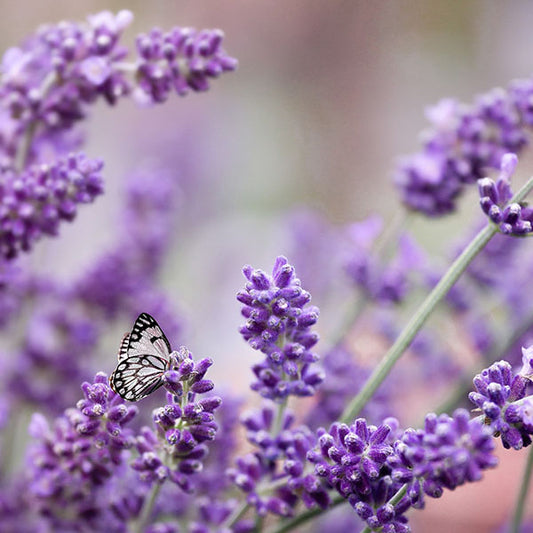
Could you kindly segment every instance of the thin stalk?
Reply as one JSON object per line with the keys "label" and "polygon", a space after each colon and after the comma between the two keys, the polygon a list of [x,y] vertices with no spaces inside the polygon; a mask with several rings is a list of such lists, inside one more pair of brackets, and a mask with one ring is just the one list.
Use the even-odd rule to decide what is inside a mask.
{"label": "thin stalk", "polygon": [[277,436],[281,432],[284,418],[285,411],[287,407],[288,403],[288,397],[285,397],[281,403],[278,406],[276,417],[273,425],[272,434],[273,437]]}
{"label": "thin stalk", "polygon": [[234,510],[221,526],[221,529],[229,529],[237,523],[246,513],[250,509],[250,505],[247,503],[241,504],[241,506]]}
{"label": "thin stalk", "polygon": [[512,521],[510,533],[519,533],[521,523],[523,518],[525,507],[526,498],[528,493],[533,465],[533,445],[529,451],[525,470],[523,474],[522,481]]}
{"label": "thin stalk", "polygon": [[[413,340],[435,308],[455,283],[470,263],[498,231],[498,227],[492,223],[481,230],[453,263],[438,283],[426,298],[394,343],[377,366],[359,393],[348,405],[341,418],[341,422],[350,423],[358,415],[363,407],[370,399]],[[533,187],[533,178],[530,178],[527,182],[512,199],[510,203],[521,201],[530,191]]]}
{"label": "thin stalk", "polygon": [[[15,160],[15,168],[20,172],[22,172],[28,163],[32,145],[38,124],[38,121],[34,121],[30,122],[23,137],[22,137],[20,145],[18,146]],[[56,72],[50,72],[44,80],[39,90],[40,99],[43,100],[54,85],[59,82]]]}
{"label": "thin stalk", "polygon": [[[391,252],[391,246],[398,241],[398,237],[404,229],[409,218],[410,213],[404,209],[398,209],[395,213],[391,222],[387,224],[381,234],[378,238],[372,250],[373,255],[383,260],[387,259]],[[347,333],[354,327],[366,310],[367,306],[371,301],[362,291],[358,291],[358,296],[353,306],[345,318],[338,330],[331,338],[329,344],[333,348],[338,347],[346,337]]]}
{"label": "thin stalk", "polygon": [[[394,495],[388,502],[389,505],[395,506],[403,497],[406,494],[407,490],[407,484],[404,484]],[[366,526],[362,531],[361,533],[371,533],[372,529],[368,526]]]}
{"label": "thin stalk", "polygon": [[332,349],[340,346],[345,339],[347,335],[352,329],[366,310],[369,300],[361,291],[357,291],[358,295],[355,302],[347,314],[337,332],[330,339],[328,344],[329,348],[325,351],[329,351]]}
{"label": "thin stalk", "polygon": [[315,508],[308,510],[301,514],[287,521],[282,522],[279,526],[272,529],[269,533],[285,533],[321,514],[329,511],[341,504],[348,503],[346,499],[340,496],[333,499],[331,505],[327,509]]}
{"label": "thin stalk", "polygon": [[154,505],[162,485],[159,483],[155,483],[148,497],[144,502],[138,519],[132,524],[131,533],[143,533],[148,523],[153,510]]}

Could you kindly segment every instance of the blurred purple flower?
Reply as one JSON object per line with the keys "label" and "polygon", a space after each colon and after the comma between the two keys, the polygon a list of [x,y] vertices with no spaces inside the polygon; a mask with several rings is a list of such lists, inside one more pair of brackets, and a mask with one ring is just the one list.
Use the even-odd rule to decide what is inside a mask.
{"label": "blurred purple flower", "polygon": [[111,390],[105,374],[98,372],[92,384],[85,382],[82,386],[84,397],[75,408],[70,408],[50,426],[42,415],[34,414],[29,431],[33,440],[28,453],[27,479],[31,507],[35,506],[52,526],[76,531],[80,523],[97,524],[101,514],[106,512],[99,504],[99,492],[125,463],[126,458],[124,451],[133,445],[133,433],[125,427],[137,413],[136,407],[125,405],[122,399]]}
{"label": "blurred purple flower", "polygon": [[[14,122],[0,122],[4,140],[0,147],[6,156],[13,159],[27,130],[37,137],[45,136],[54,131],[66,130],[85,117],[85,105],[93,103],[100,95],[111,104],[130,91],[130,85],[121,68],[121,63],[127,54],[127,49],[119,44],[121,34],[133,17],[129,11],[121,11],[116,15],[106,11],[88,18],[88,23],[62,22],[58,24],[42,26],[20,48],[11,48],[5,53],[2,64],[3,75],[0,84],[0,98]],[[30,148],[29,157],[35,157]]]}
{"label": "blurred purple flower", "polygon": [[393,260],[386,264],[372,251],[383,228],[383,223],[380,217],[372,216],[363,221],[349,226],[348,231],[350,241],[350,251],[345,263],[345,269],[350,278],[362,291],[366,297],[381,303],[399,303],[404,300],[410,284],[409,278],[423,267],[425,260],[424,254],[411,237],[406,234],[401,235],[398,242],[398,250]]}
{"label": "blurred purple flower", "polygon": [[206,91],[209,87],[209,78],[215,78],[226,71],[234,71],[237,67],[237,60],[227,55],[221,47],[222,40],[224,35],[221,30],[204,30],[200,31],[190,28],[175,27],[168,34],[154,28],[149,34],[139,35],[136,40],[138,56],[136,74],[138,82],[138,89],[137,96],[141,101],[158,102],[166,101],[170,93],[174,92],[181,96],[187,94],[190,90],[197,91]]}
{"label": "blurred purple flower", "polygon": [[476,98],[474,104],[468,106],[447,98],[426,112],[432,127],[423,135],[423,147],[420,152],[404,158],[399,162],[394,179],[406,206],[430,216],[444,215],[454,211],[456,200],[466,185],[471,184],[484,177],[486,170],[492,168],[499,168],[502,156],[508,152],[519,153],[529,142],[529,129],[533,123],[530,103],[533,92],[533,79],[514,80],[507,89],[495,89]]}
{"label": "blurred purple flower", "polygon": [[[246,493],[247,502],[254,507],[259,516],[264,516],[268,513],[284,516],[291,516],[294,508],[300,500],[308,507],[316,507],[327,508],[330,502],[328,492],[320,479],[306,468],[307,454],[316,444],[316,437],[305,425],[293,429],[294,416],[287,411],[276,421],[275,404],[264,402],[261,409],[245,413],[241,420],[247,431],[247,440],[256,446],[256,451],[237,458],[235,466],[228,469],[228,476],[239,489]],[[260,490],[273,481],[276,488],[270,491]]]}
{"label": "blurred purple flower", "polygon": [[104,191],[100,172],[103,165],[101,161],[88,159],[82,154],[72,154],[66,158],[57,161],[49,165],[36,165],[19,175],[8,169],[4,169],[0,191],[0,256],[7,259],[12,259],[21,251],[27,251],[43,235],[57,235],[59,224],[62,220],[71,220],[76,216],[77,204],[91,202]]}
{"label": "blurred purple flower", "polygon": [[493,223],[498,225],[501,232],[505,234],[518,235],[523,235],[532,231],[533,209],[525,207],[518,203],[508,203],[512,196],[510,185],[510,178],[514,171],[518,160],[515,154],[507,153],[502,158],[500,175],[496,182],[490,178],[486,177],[478,180],[478,186],[480,197],[480,204],[483,211]]}

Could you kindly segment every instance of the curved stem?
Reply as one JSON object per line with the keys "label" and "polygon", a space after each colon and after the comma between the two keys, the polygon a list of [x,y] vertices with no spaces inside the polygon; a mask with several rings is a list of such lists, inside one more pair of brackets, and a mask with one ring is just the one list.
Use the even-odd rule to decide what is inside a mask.
{"label": "curved stem", "polygon": [[224,522],[221,526],[222,529],[229,529],[237,523],[246,513],[250,507],[250,504],[244,502],[240,507],[236,508]]}
{"label": "curved stem", "polygon": [[[22,172],[26,166],[28,162],[34,137],[38,126],[38,121],[33,119],[29,124],[19,146],[18,145],[15,161],[15,167],[17,171]],[[59,81],[56,72],[54,71],[48,74],[43,81],[39,90],[39,95],[42,100],[45,97],[54,85]]]}
{"label": "curved stem", "polygon": [[[392,245],[398,241],[398,238],[406,226],[406,222],[409,220],[410,212],[403,208],[396,211],[391,222],[387,224],[373,246],[372,255],[385,261],[390,254]],[[353,328],[365,311],[371,299],[360,290],[357,293],[357,297],[353,306],[334,335],[332,335],[328,345],[330,347],[327,351],[340,346],[349,331]]]}
{"label": "curved stem", "polygon": [[350,423],[358,414],[387,376],[393,367],[410,344],[436,306],[447,293],[469,264],[497,232],[497,227],[489,225],[479,232],[474,239],[457,259],[424,301],[391,347],[375,369],[359,393],[346,408],[341,418],[341,422]]}
{"label": "curved stem", "polygon": [[358,297],[353,305],[344,318],[341,325],[329,341],[327,347],[326,352],[338,347],[342,344],[348,334],[352,329],[366,310],[369,300],[361,291],[357,291]]}
{"label": "curved stem", "polygon": [[133,533],[143,533],[145,529],[149,522],[150,517],[152,513],[154,505],[162,485],[159,483],[155,483],[151,490],[149,496],[145,500],[139,516],[137,520],[132,524],[131,531]]}
{"label": "curved stem", "polygon": [[[407,490],[407,484],[404,484],[393,496],[387,503],[393,506],[397,504],[403,497],[406,494]],[[362,531],[361,533],[371,533],[372,529],[368,526],[366,526]]]}
{"label": "curved stem", "polygon": [[529,451],[525,470],[522,479],[522,481],[513,517],[510,533],[519,533],[525,507],[525,503],[530,483],[533,466],[533,445]]}
{"label": "curved stem", "polygon": [[[393,367],[411,343],[437,305],[455,283],[470,263],[498,231],[498,226],[490,224],[481,230],[453,263],[438,283],[426,298],[394,343],[377,366],[359,393],[350,403],[345,410],[341,418],[341,422],[350,423],[358,414],[387,376]],[[533,187],[533,178],[530,178],[526,183],[512,199],[510,203],[519,202],[528,194]]]}

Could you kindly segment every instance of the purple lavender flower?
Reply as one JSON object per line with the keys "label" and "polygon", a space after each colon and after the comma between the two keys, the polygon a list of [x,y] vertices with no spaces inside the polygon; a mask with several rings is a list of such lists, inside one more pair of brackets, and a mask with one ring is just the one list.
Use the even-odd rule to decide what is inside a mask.
{"label": "purple lavender flower", "polygon": [[528,128],[532,126],[530,99],[533,92],[533,79],[513,81],[507,89],[496,89],[478,97],[473,105],[462,105],[451,99],[444,99],[426,113],[432,127],[425,133],[422,151],[401,160],[396,171],[395,180],[405,205],[432,217],[447,214],[454,210],[456,200],[466,185],[473,183],[482,178],[488,168],[498,168],[503,155],[508,152],[518,153],[528,142]]}
{"label": "purple lavender flower", "polygon": [[496,362],[476,376],[473,381],[476,391],[469,394],[469,399],[481,410],[485,417],[485,421],[496,435],[501,435],[502,442],[505,448],[513,448],[517,450],[530,444],[533,425],[530,414],[531,409],[529,400],[519,401],[525,398],[527,385],[531,371],[531,350],[524,350],[522,373],[513,374],[511,365],[506,361]]}
{"label": "purple lavender flower", "polygon": [[352,280],[363,292],[366,297],[381,303],[399,303],[404,300],[410,284],[409,276],[421,268],[425,261],[424,255],[421,250],[409,236],[405,234],[400,237],[396,257],[387,265],[383,265],[379,258],[372,254],[372,249],[382,230],[383,224],[382,220],[375,215],[366,220],[352,225],[348,229],[349,237],[351,242],[350,249],[350,254],[345,263],[345,270]]}
{"label": "purple lavender flower", "polygon": [[43,234],[56,235],[61,220],[71,220],[76,216],[77,204],[91,202],[103,191],[101,175],[102,162],[98,160],[90,160],[82,154],[74,154],[49,165],[36,165],[19,175],[8,169],[4,169],[0,189],[0,256],[9,259],[13,258],[21,251],[27,251]]}
{"label": "purple lavender flower", "polygon": [[99,491],[125,463],[126,457],[123,451],[133,445],[133,433],[125,427],[137,413],[136,407],[125,405],[122,399],[109,388],[106,374],[98,373],[92,384],[85,382],[82,386],[84,398],[79,401],[76,408],[70,408],[50,426],[42,415],[34,415],[30,428],[30,434],[34,440],[28,453],[28,467],[29,497],[40,513],[59,528],[75,528],[79,520],[97,520],[100,510],[98,499]]}
{"label": "purple lavender flower", "polygon": [[93,313],[107,320],[115,319],[122,315],[134,320],[142,312],[146,311],[157,317],[166,332],[174,338],[182,330],[182,322],[177,316],[169,300],[156,285],[156,278],[171,241],[180,189],[178,177],[170,173],[159,170],[146,168],[129,176],[126,182],[125,200],[119,221],[119,231],[112,249],[98,257],[74,283],[73,293],[76,298],[92,309]]}
{"label": "purple lavender flower", "polygon": [[482,475],[482,470],[496,466],[497,460],[493,453],[494,443],[490,429],[477,419],[470,419],[469,413],[464,409],[457,409],[451,418],[448,414],[439,415],[431,414],[426,416],[424,429],[407,429],[394,445],[394,453],[387,460],[392,469],[391,476],[397,483],[408,483],[407,495],[413,506],[421,509],[424,505],[424,493],[433,498],[440,497],[444,489],[452,490],[467,482],[478,481]]}
{"label": "purple lavender flower", "polygon": [[206,30],[198,31],[191,28],[174,27],[169,33],[164,33],[158,29],[154,29],[150,33],[137,36],[137,50],[139,56],[136,73],[140,92],[139,97],[152,102],[164,102],[172,91],[182,96],[191,91],[206,91],[209,87],[209,78],[215,78],[224,72],[235,70],[237,66],[237,61],[225,53],[221,46],[223,36],[223,32],[219,30]]}
{"label": "purple lavender flower", "polygon": [[316,388],[323,380],[322,371],[314,369],[312,364],[318,360],[318,355],[310,350],[318,341],[318,335],[310,329],[316,323],[318,316],[318,308],[307,305],[312,297],[307,291],[303,290],[294,270],[285,257],[281,256],[276,259],[271,277],[261,270],[256,270],[249,266],[243,267],[243,272],[248,281],[244,289],[237,294],[237,298],[243,305],[242,314],[248,320],[240,329],[240,333],[253,348],[262,352],[267,356],[263,362],[252,366],[257,379],[252,385],[252,389],[257,391],[265,398],[281,400],[290,395],[307,396],[314,394]]}
{"label": "purple lavender flower", "polygon": [[388,502],[403,484],[397,483],[390,477],[390,470],[387,459],[394,454],[393,441],[399,423],[394,419],[388,418],[379,427],[368,425],[365,419],[359,418],[351,426],[334,422],[329,431],[322,429],[318,432],[318,449],[308,452],[308,460],[315,464],[315,474],[322,477],[346,499],[354,509],[359,517],[365,521],[370,528],[383,528],[383,531],[391,531],[408,532],[407,519],[402,515],[410,505],[404,499],[395,507]]}
{"label": "purple lavender flower", "polygon": [[496,182],[487,177],[478,180],[478,186],[480,197],[480,204],[484,212],[492,222],[498,225],[502,233],[514,235],[522,235],[533,231],[532,223],[533,217],[533,210],[516,203],[508,203],[512,196],[510,185],[510,178],[513,173],[518,161],[516,155],[508,153],[502,157],[500,176]]}
{"label": "purple lavender flower", "polygon": [[[77,385],[87,373],[90,361],[99,338],[100,330],[98,325],[83,313],[66,294],[60,291],[54,291],[47,302],[44,297],[39,298],[41,311],[32,313],[28,322],[26,335],[18,352],[11,358],[13,362],[6,367],[5,377],[10,395],[15,400],[22,400],[55,414],[60,412],[75,400],[79,390]],[[64,306],[67,302],[72,305],[68,309]]]}
{"label": "purple lavender flower", "polygon": [[[8,157],[15,157],[19,142],[29,127],[36,138],[47,136],[50,132],[66,130],[85,117],[85,106],[101,96],[111,103],[130,91],[130,85],[121,69],[121,63],[127,54],[127,50],[119,44],[122,32],[130,23],[133,17],[129,11],[121,11],[116,15],[106,11],[89,17],[86,24],[64,22],[54,25],[43,26],[20,47],[9,49],[3,57],[2,66],[3,75],[0,85],[0,99],[9,112],[14,133],[5,136],[3,150]],[[36,156],[30,153],[26,156]]]}
{"label": "purple lavender flower", "polygon": [[169,391],[167,395],[167,405],[154,411],[153,418],[156,428],[155,432],[147,427],[143,428],[135,443],[139,456],[131,466],[140,473],[142,481],[163,483],[167,478],[174,482],[186,492],[192,489],[191,476],[202,470],[203,460],[208,454],[206,442],[214,440],[218,427],[214,419],[214,413],[221,403],[221,398],[212,396],[196,401],[196,396],[212,391],[213,383],[209,380],[204,379],[205,373],[212,364],[211,359],[202,359],[196,363],[193,359],[192,355],[184,346],[171,354],[172,360],[171,369],[164,373],[164,386]]}
{"label": "purple lavender flower", "polygon": [[228,391],[224,391],[221,396],[224,399],[216,411],[216,422],[218,427],[216,439],[209,444],[209,454],[205,460],[202,471],[197,474],[194,484],[195,492],[206,496],[210,501],[223,497],[223,492],[231,484],[226,472],[232,463],[234,454],[239,444],[237,430],[240,420],[239,416],[242,403],[242,399],[234,396]]}
{"label": "purple lavender flower", "polygon": [[13,317],[17,316],[21,309],[26,298],[34,297],[41,292],[47,292],[48,288],[51,283],[33,276],[19,265],[12,262],[0,261],[0,328],[5,329]]}
{"label": "purple lavender flower", "polygon": [[[245,413],[242,418],[242,422],[247,431],[247,439],[256,446],[256,451],[238,458],[234,467],[228,469],[228,476],[239,489],[246,493],[248,503],[254,507],[260,516],[270,513],[282,516],[291,516],[297,503],[301,500],[308,507],[328,508],[330,501],[328,491],[321,480],[307,466],[307,455],[316,445],[316,436],[306,427],[291,428],[295,417],[289,412],[285,412],[280,420],[276,421],[275,406],[265,402],[261,409]],[[270,491],[258,490],[273,482],[276,488]]]}

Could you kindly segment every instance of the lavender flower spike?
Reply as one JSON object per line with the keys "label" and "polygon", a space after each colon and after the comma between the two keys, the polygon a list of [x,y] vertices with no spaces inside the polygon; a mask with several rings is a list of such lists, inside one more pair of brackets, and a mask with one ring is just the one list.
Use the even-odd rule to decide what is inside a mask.
{"label": "lavender flower spike", "polygon": [[401,507],[410,506],[421,509],[425,506],[424,495],[434,498],[439,498],[445,489],[452,490],[465,483],[480,480],[484,469],[496,467],[498,461],[494,453],[494,441],[491,430],[478,419],[471,419],[467,409],[457,409],[452,416],[444,414],[438,416],[432,413],[427,415],[423,429],[407,429],[394,444],[394,453],[389,456],[388,461],[391,479],[396,483],[408,485],[406,495],[399,504]]}
{"label": "lavender flower spike", "polygon": [[88,514],[96,522],[105,511],[98,503],[99,492],[125,463],[124,450],[133,444],[133,433],[125,427],[137,413],[137,407],[124,404],[123,400],[110,389],[106,375],[98,372],[92,384],[86,382],[82,386],[84,397],[75,408],[70,408],[50,427],[42,415],[34,415],[29,430],[33,440],[28,459],[29,501],[55,525],[57,530],[74,531],[79,520],[86,521]]}
{"label": "lavender flower spike", "polygon": [[505,234],[522,235],[533,231],[532,220],[533,222],[533,209],[521,205],[517,203],[508,203],[512,196],[510,185],[510,178],[513,173],[518,161],[515,154],[507,153],[502,158],[500,176],[496,182],[487,177],[478,180],[478,186],[480,197],[480,204],[482,209],[491,221],[499,226],[501,232]]}
{"label": "lavender flower spike", "polygon": [[531,111],[531,96],[533,92],[533,79],[514,80],[506,89],[497,88],[477,97],[472,105],[464,105],[452,99],[444,99],[425,113],[432,125],[423,135],[424,143],[421,151],[400,160],[395,176],[395,181],[400,190],[404,203],[411,209],[419,211],[429,216],[441,216],[454,211],[457,199],[465,187],[483,177],[488,169],[499,168],[502,156],[508,152],[519,153],[529,142],[529,131],[533,123]]}
{"label": "lavender flower spike", "polygon": [[56,235],[61,220],[71,220],[76,216],[77,204],[93,202],[94,198],[103,192],[103,187],[100,172],[103,165],[101,161],[89,159],[82,154],[74,154],[50,164],[34,165],[20,175],[9,169],[3,169],[0,184],[0,256],[9,259],[14,258],[21,251],[27,251],[43,234]]}
{"label": "lavender flower spike", "polygon": [[319,358],[311,349],[318,341],[318,334],[310,330],[318,318],[318,308],[308,305],[311,295],[303,289],[293,267],[289,265],[285,257],[280,256],[276,260],[271,276],[250,266],[244,266],[243,272],[248,281],[244,289],[237,294],[237,298],[243,305],[242,314],[248,321],[240,328],[240,332],[249,345],[267,355],[265,360],[252,367],[257,379],[252,385],[252,389],[258,391],[263,397],[280,401],[289,395],[308,396],[314,394],[316,388],[323,380],[323,372],[312,367]]}
{"label": "lavender flower spike", "polygon": [[174,27],[169,33],[164,33],[157,29],[152,30],[148,35],[144,34],[137,37],[137,49],[139,56],[137,68],[138,89],[137,95],[140,99],[155,103],[165,102],[172,91],[182,96],[191,91],[206,91],[209,87],[209,78],[215,78],[224,72],[236,70],[237,60],[227,55],[221,47],[224,34],[219,30],[207,30],[197,31],[191,28]]}
{"label": "lavender flower spike", "polygon": [[524,364],[520,373],[514,374],[511,365],[506,361],[496,362],[476,376],[473,381],[476,391],[469,394],[469,399],[484,413],[486,422],[491,428],[494,433],[501,435],[502,442],[505,448],[513,448],[517,450],[532,443],[533,428],[528,401],[524,399],[526,395],[526,388],[529,381],[528,375],[531,371],[531,348],[524,350]]}
{"label": "lavender flower spike", "polygon": [[204,378],[208,369],[212,364],[212,360],[205,358],[195,362],[190,352],[183,346],[177,351],[172,353],[173,362],[170,370],[164,373],[164,386],[167,390],[167,405],[153,411],[153,420],[156,427],[156,432],[145,426],[136,441],[139,456],[131,466],[139,472],[143,481],[162,483],[168,478],[186,492],[191,490],[191,476],[203,469],[203,460],[208,454],[206,442],[214,440],[218,427],[214,420],[214,412],[221,404],[221,399],[217,396],[209,396],[197,401],[196,396],[210,392],[213,388],[213,382]]}

